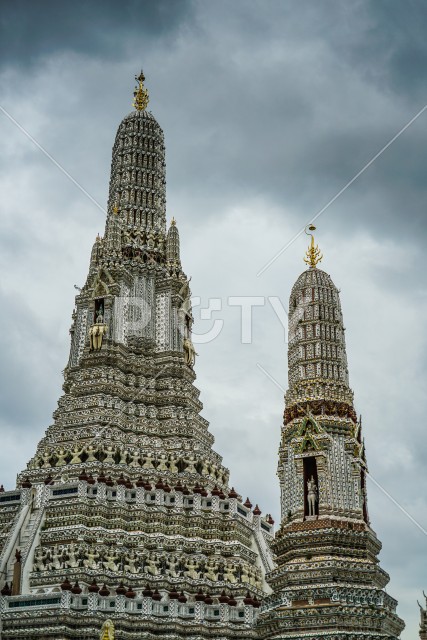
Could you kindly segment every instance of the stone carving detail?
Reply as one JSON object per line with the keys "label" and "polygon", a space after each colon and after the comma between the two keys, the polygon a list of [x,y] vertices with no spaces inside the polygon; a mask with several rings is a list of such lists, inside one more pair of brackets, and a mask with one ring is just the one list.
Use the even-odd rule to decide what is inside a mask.
{"label": "stone carving detail", "polygon": [[188,366],[193,367],[195,363],[196,352],[194,346],[192,342],[189,338],[184,338],[183,345],[184,347],[185,361]]}
{"label": "stone carving detail", "polygon": [[69,362],[70,366],[76,366],[80,359],[84,349],[86,339],[87,331],[88,315],[89,313],[87,309],[81,307],[77,309],[76,315],[75,326],[72,331],[72,341],[70,353],[70,360]]}
{"label": "stone carving detail", "polygon": [[232,584],[243,583],[259,591],[262,587],[262,580],[259,568],[241,561],[228,561],[221,557],[211,558],[206,558],[202,555],[187,555],[130,549],[120,552],[114,552],[111,547],[95,544],[91,545],[70,543],[70,545],[55,545],[47,547],[37,546],[34,556],[33,569],[34,574],[50,572],[62,572],[69,569],[86,569],[109,576],[118,573],[121,569],[128,577],[144,574],[146,579],[158,578],[163,580],[165,576],[184,579],[190,582],[203,580],[212,583],[225,583]]}
{"label": "stone carving detail", "polygon": [[156,350],[163,351],[167,349],[169,342],[169,305],[170,301],[166,293],[159,293],[156,297]]}

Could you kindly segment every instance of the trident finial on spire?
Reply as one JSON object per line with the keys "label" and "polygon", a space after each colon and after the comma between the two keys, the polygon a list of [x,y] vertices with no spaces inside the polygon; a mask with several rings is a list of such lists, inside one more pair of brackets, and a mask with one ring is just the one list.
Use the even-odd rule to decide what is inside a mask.
{"label": "trident finial on spire", "polygon": [[137,87],[135,87],[133,105],[137,111],[141,111],[145,110],[148,104],[149,100],[149,96],[148,91],[144,86],[145,77],[141,69],[139,76],[135,76],[135,80],[139,83]]}
{"label": "trident finial on spire", "polygon": [[[315,268],[318,263],[322,260],[323,256],[318,246],[314,244],[314,235],[307,232],[307,226],[304,233],[311,236],[311,242],[309,247],[306,253],[306,257],[304,258],[304,262],[309,265],[310,268]],[[308,226],[309,231],[313,231],[317,229],[313,224]]]}

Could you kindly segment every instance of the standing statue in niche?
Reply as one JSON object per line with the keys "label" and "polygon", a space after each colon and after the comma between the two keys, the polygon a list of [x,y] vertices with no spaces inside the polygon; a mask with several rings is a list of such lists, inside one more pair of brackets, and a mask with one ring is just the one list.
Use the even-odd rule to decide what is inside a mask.
{"label": "standing statue in niche", "polygon": [[95,313],[96,317],[96,322],[103,322],[103,316],[104,314],[103,305],[101,304]]}
{"label": "standing statue in niche", "polygon": [[307,500],[308,504],[309,516],[316,516],[316,503],[318,499],[317,494],[317,486],[313,476],[307,481]]}
{"label": "standing statue in niche", "polygon": [[90,344],[90,350],[93,351],[100,350],[102,345],[103,338],[106,333],[108,328],[104,321],[103,309],[102,304],[97,312],[96,322],[91,326],[89,330]]}

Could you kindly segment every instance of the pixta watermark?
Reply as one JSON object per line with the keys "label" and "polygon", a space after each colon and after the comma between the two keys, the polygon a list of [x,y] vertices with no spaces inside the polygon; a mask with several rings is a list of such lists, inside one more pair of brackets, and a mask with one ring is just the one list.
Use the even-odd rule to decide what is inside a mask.
{"label": "pixta watermark", "polygon": [[[278,296],[245,296],[214,297],[203,300],[199,295],[184,300],[177,312],[178,327],[184,333],[191,323],[191,339],[194,344],[205,344],[213,341],[219,336],[227,324],[231,323],[238,328],[241,344],[252,344],[254,337],[254,325],[264,320],[269,323],[272,318],[281,325],[285,344],[292,337],[299,321],[304,315],[304,304],[300,304],[292,315],[290,326],[287,310]],[[117,323],[126,323],[126,331],[128,335],[142,336],[154,318],[167,317],[171,312],[166,298],[156,300],[157,310],[152,309],[152,304],[142,297],[134,296],[115,298],[115,318]],[[194,324],[189,322],[191,317],[195,320]]]}
{"label": "pixta watermark", "polygon": [[[219,336],[227,322],[238,323],[241,344],[252,344],[254,333],[253,329],[255,320],[263,313],[271,313],[280,324],[284,333],[284,341],[287,343],[288,313],[279,297],[275,296],[230,296],[226,298],[209,298],[204,306],[199,296],[193,296],[191,300],[193,316],[200,318],[196,330],[193,326],[192,339],[195,344],[203,344],[211,342]],[[235,311],[235,315],[229,313],[228,309]]]}

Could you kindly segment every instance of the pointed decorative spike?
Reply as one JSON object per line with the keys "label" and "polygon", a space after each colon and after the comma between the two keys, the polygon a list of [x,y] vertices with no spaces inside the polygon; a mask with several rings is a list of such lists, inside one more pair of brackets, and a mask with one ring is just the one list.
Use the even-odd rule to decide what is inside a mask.
{"label": "pointed decorative spike", "polygon": [[314,242],[314,234],[306,232],[308,227],[310,232],[316,230],[316,226],[310,225],[304,229],[306,234],[311,236],[311,240],[310,245],[306,253],[306,257],[304,258],[304,262],[309,265],[310,268],[316,268],[316,265],[324,258],[318,246]]}
{"label": "pointed decorative spike", "polygon": [[145,77],[141,69],[140,75],[135,77],[139,85],[135,88],[134,95],[133,106],[137,111],[141,111],[145,110],[148,105],[149,100],[149,96],[148,91],[144,86]]}

